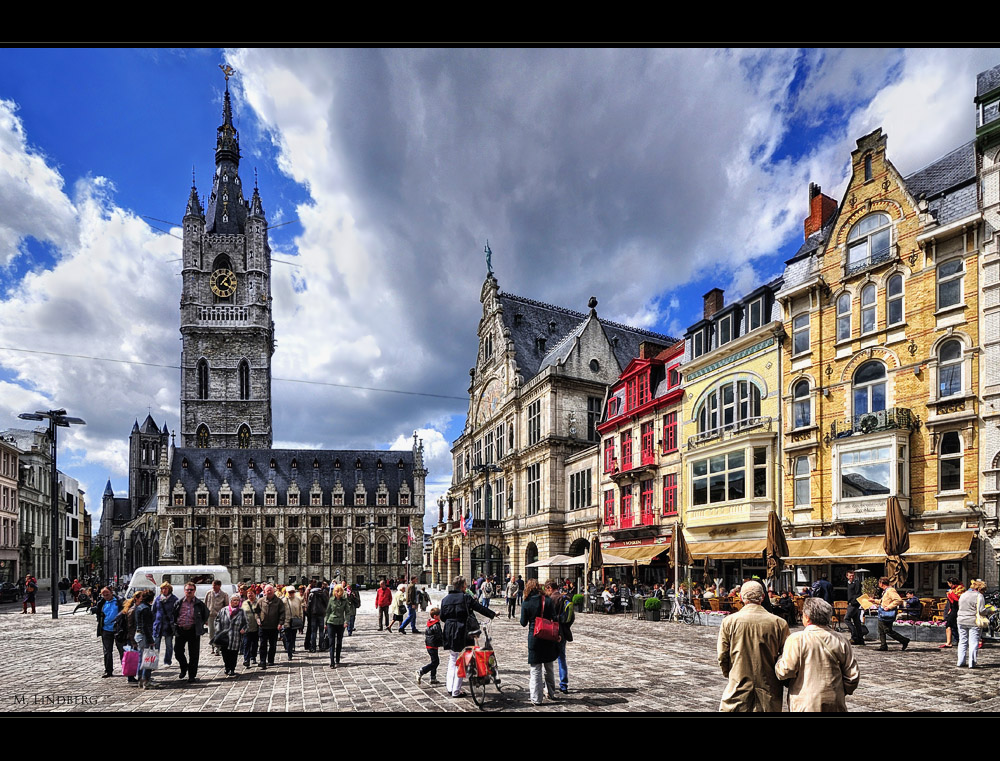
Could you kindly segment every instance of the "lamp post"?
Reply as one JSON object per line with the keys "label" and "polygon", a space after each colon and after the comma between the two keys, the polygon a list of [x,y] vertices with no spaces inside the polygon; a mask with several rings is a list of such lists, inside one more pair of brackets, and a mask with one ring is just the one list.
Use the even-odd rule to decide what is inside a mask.
{"label": "lamp post", "polygon": [[57,427],[68,427],[72,424],[85,425],[85,421],[79,418],[67,417],[65,409],[32,412],[18,415],[19,419],[37,421],[48,420],[48,433],[50,444],[51,467],[50,480],[51,510],[51,533],[50,542],[52,619],[57,619],[59,604],[57,588],[59,582],[60,558],[59,526],[61,521],[58,506],[57,449]]}
{"label": "lamp post", "polygon": [[368,584],[372,584],[372,577],[373,573],[372,568],[372,551],[374,547],[374,529],[376,525],[374,521],[369,520],[367,524],[369,532],[369,545],[367,549],[368,567]]}
{"label": "lamp post", "polygon": [[500,474],[504,470],[494,463],[474,465],[475,472],[486,475],[485,545],[485,551],[486,555],[485,564],[485,578],[489,579],[492,566],[492,549],[490,543],[490,519],[492,511],[492,496],[489,478],[490,473]]}

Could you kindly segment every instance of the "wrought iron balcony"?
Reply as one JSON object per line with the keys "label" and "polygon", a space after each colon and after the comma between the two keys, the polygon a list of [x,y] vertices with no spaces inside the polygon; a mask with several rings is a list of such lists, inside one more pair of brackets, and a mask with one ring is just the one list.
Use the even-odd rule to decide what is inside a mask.
{"label": "wrought iron balcony", "polygon": [[894,259],[895,247],[892,245],[888,245],[883,248],[871,252],[871,254],[863,260],[847,264],[845,274],[849,276]]}
{"label": "wrought iron balcony", "polygon": [[688,447],[693,448],[710,442],[726,440],[751,431],[771,431],[773,419],[769,416],[756,416],[726,426],[703,432],[688,438]]}
{"label": "wrought iron balcony", "polygon": [[911,410],[906,408],[891,408],[858,415],[831,423],[829,437],[833,439],[848,437],[854,435],[862,435],[889,430],[914,430],[920,426],[919,418],[913,414]]}

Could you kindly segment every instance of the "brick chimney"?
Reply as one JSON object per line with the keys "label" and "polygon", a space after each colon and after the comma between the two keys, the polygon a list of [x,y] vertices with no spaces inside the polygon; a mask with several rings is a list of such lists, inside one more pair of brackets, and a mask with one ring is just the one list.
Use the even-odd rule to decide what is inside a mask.
{"label": "brick chimney", "polygon": [[708,319],[723,308],[724,304],[724,290],[715,288],[704,295],[704,318]]}
{"label": "brick chimney", "polygon": [[821,193],[821,188],[818,184],[810,183],[809,188],[809,215],[804,221],[804,237],[806,238],[818,231],[829,221],[837,210],[838,205],[835,200]]}
{"label": "brick chimney", "polygon": [[664,351],[667,347],[663,345],[649,341],[641,341],[639,347],[639,359],[650,359],[654,358],[659,354]]}

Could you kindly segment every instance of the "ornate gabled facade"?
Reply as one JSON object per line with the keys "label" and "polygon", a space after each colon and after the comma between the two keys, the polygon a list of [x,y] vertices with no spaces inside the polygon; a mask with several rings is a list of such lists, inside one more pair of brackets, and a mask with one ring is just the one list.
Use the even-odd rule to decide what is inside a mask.
{"label": "ornate gabled facade", "polygon": [[684,391],[682,439],[684,468],[683,496],[684,528],[694,560],[706,562],[705,573],[724,580],[725,587],[735,586],[747,574],[763,575],[763,557],[769,513],[780,510],[780,442],[777,435],[781,425],[780,391],[783,335],[775,292],[782,286],[779,278],[726,305],[721,288],[705,293],[703,319],[689,328],[685,335],[685,359],[682,369]]}
{"label": "ornate gabled facade", "polygon": [[[470,370],[469,405],[464,433],[453,444],[453,482],[448,494],[447,516],[442,503],[433,537],[433,582],[445,585],[454,574],[480,574],[487,556],[486,523],[489,519],[493,574],[539,575],[537,569],[527,565],[555,554],[582,554],[598,530],[596,463],[599,424],[607,390],[637,353],[641,342],[674,343],[669,337],[600,320],[596,313],[597,299],[591,298],[589,315],[500,292],[496,279],[490,271],[481,290],[482,316],[478,326],[479,348],[476,366]],[[460,529],[463,520],[472,517],[470,535],[463,536]]]}
{"label": "ornate gabled facade", "polygon": [[[650,342],[640,344],[639,351],[610,390],[602,422],[598,427],[601,437],[599,474],[600,541],[603,551],[640,564],[640,579],[645,582],[662,581],[668,576],[665,552],[672,538],[672,526],[679,518],[681,470],[680,422],[684,392],[681,380],[681,362],[684,352],[684,341],[679,341],[668,347]],[[623,569],[631,580],[632,571]]]}
{"label": "ornate gabled facade", "polygon": [[403,578],[409,568],[418,575],[422,567],[422,527],[426,470],[423,466],[423,445],[415,437],[410,451],[388,451],[178,448],[164,454],[159,471],[157,501],[158,535],[164,537],[160,557],[176,564],[217,564],[229,567],[234,580],[299,580],[313,578],[340,578],[358,582],[381,577]]}
{"label": "ornate gabled facade", "polygon": [[883,533],[888,497],[897,497],[909,521],[913,586],[931,595],[944,589],[943,576],[980,574],[978,551],[968,554],[979,519],[978,395],[979,389],[979,252],[982,230],[977,202],[974,144],[965,144],[905,179],[886,156],[887,137],[877,130],[859,139],[852,155],[852,174],[841,202],[787,265],[780,298],[791,345],[784,358],[785,518],[791,553],[799,567],[797,583],[809,582],[812,572],[828,572],[835,585],[843,585],[843,571],[865,561],[857,547],[878,544]]}

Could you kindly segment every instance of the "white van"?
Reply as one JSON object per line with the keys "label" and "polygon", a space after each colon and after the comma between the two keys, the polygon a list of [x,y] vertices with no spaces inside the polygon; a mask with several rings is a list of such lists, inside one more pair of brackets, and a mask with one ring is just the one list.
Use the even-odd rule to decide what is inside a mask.
{"label": "white van", "polygon": [[125,597],[132,597],[138,590],[152,589],[158,593],[161,584],[165,582],[172,584],[174,595],[180,599],[184,597],[184,585],[191,581],[197,586],[196,596],[203,600],[212,587],[215,580],[222,581],[222,590],[231,596],[238,593],[237,586],[232,583],[230,572],[225,566],[154,566],[152,567],[140,567],[133,573]]}

